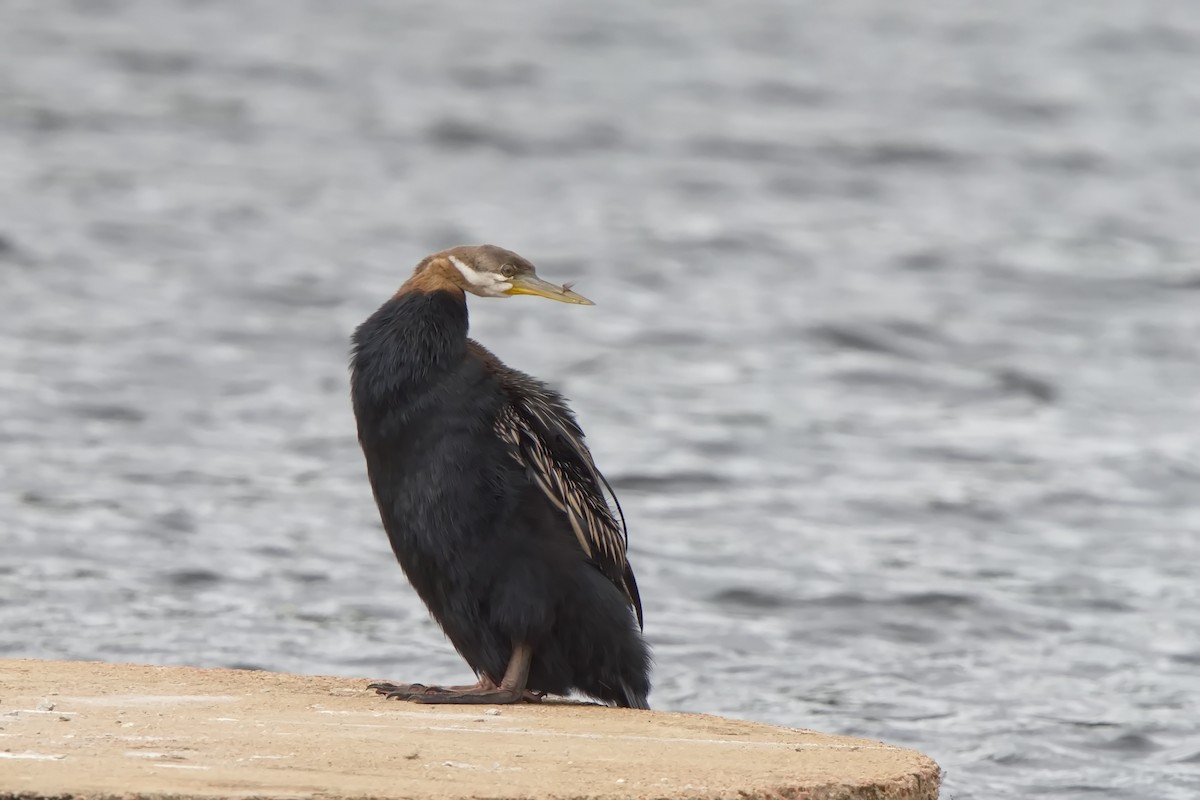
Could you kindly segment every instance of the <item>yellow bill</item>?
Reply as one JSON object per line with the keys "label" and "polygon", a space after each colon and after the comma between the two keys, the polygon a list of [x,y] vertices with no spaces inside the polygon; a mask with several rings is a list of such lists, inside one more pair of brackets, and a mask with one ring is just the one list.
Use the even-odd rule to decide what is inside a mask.
{"label": "yellow bill", "polygon": [[543,280],[531,274],[514,276],[511,280],[512,288],[503,293],[509,295],[531,295],[566,303],[584,305],[595,305],[592,301],[572,291],[568,283],[561,286]]}

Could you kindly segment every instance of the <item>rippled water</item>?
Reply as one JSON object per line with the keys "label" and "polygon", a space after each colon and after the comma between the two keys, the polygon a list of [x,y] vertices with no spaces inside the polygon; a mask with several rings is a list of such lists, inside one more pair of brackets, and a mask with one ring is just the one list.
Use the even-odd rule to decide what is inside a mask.
{"label": "rippled water", "polygon": [[879,738],[927,751],[947,769],[944,797],[1193,798],[1200,794],[1200,227],[1200,8],[1190,1],[995,4],[852,2],[509,4],[7,0],[0,20],[0,654],[239,666],[391,678],[460,680],[466,671],[406,585],[377,523],[347,400],[347,336],[428,251],[467,240],[510,246],[599,302],[592,310],[527,300],[473,303],[474,333],[512,364],[555,382],[570,395],[625,508],[657,662],[654,704]]}

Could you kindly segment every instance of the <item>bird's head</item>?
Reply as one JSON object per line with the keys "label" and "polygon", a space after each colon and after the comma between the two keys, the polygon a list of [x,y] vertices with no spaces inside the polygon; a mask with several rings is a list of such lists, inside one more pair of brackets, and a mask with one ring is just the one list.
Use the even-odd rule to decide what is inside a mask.
{"label": "bird's head", "polygon": [[481,297],[503,297],[523,294],[536,296],[571,304],[593,305],[592,301],[572,291],[569,284],[557,285],[539,278],[533,265],[517,253],[493,245],[457,246],[429,257],[418,266],[414,278],[419,278],[425,273],[432,277],[435,272],[461,289]]}

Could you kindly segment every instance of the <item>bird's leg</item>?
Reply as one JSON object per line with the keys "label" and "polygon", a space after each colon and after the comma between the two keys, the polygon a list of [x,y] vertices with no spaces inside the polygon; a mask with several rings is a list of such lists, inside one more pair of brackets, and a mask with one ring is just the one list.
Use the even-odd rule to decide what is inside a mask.
{"label": "bird's leg", "polygon": [[416,694],[408,698],[415,702],[429,704],[504,704],[517,703],[522,701],[537,702],[541,699],[540,695],[526,690],[532,658],[532,647],[524,642],[515,645],[504,676],[499,686],[488,688],[469,687],[464,690]]}
{"label": "bird's leg", "polygon": [[373,690],[388,699],[411,699],[419,695],[450,692],[467,692],[493,690],[497,688],[496,683],[486,675],[481,675],[476,684],[444,687],[419,684],[399,684],[388,682],[380,682],[369,684],[367,688]]}

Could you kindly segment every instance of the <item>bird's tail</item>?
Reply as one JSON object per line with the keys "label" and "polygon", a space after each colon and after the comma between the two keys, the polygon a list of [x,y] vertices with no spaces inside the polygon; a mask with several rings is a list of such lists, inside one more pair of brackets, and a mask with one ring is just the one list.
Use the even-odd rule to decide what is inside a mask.
{"label": "bird's tail", "polygon": [[648,698],[651,688],[650,676],[652,661],[650,650],[624,594],[598,570],[590,567],[579,575],[589,589],[577,593],[575,602],[564,607],[558,622],[564,659],[570,666],[574,687],[589,696],[615,706],[638,709],[649,709]]}
{"label": "bird's tail", "polygon": [[617,706],[627,708],[643,710],[650,710],[647,694],[636,691],[623,681],[620,686],[623,697],[623,702],[619,702]]}

